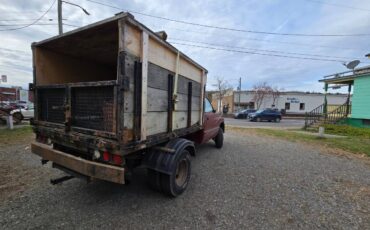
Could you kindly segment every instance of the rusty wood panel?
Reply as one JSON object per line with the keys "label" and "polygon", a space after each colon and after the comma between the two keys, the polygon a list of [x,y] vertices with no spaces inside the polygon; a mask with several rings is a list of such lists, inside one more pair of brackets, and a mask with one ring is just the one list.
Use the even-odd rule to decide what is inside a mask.
{"label": "rusty wood panel", "polygon": [[122,141],[125,145],[126,144],[131,141],[133,140],[134,136],[133,129],[124,128],[122,132]]}
{"label": "rusty wood panel", "polygon": [[71,155],[65,153],[57,150],[51,149],[49,146],[35,142],[34,141],[31,145],[32,152],[42,157],[42,159],[48,160],[56,163],[67,168],[87,176],[93,177],[99,179],[110,181],[116,183],[124,184],[124,168],[108,165],[87,160]]}
{"label": "rusty wood panel", "polygon": [[135,66],[134,85],[134,122],[133,126],[134,132],[134,136],[135,140],[139,140],[141,139],[140,134],[141,136],[141,111],[142,107],[141,105],[142,101],[141,96],[142,98],[142,82],[141,63],[137,62],[135,62]]}
{"label": "rusty wood panel", "polygon": [[122,134],[122,140],[124,144],[126,144],[134,139],[134,110],[135,86],[134,84],[136,75],[139,74],[137,63],[139,62],[139,58],[126,52],[124,60],[124,77],[126,80],[122,83],[127,85],[123,89],[123,105],[122,105],[120,118]]}

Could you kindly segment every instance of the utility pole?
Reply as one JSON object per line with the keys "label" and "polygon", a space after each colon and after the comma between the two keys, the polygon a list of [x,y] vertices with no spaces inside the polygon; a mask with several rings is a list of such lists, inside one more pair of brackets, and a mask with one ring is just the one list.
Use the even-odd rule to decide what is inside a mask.
{"label": "utility pole", "polygon": [[241,99],[241,76],[239,79],[239,88],[238,86],[239,91],[238,106],[238,111],[240,111],[241,105],[240,107]]}
{"label": "utility pole", "polygon": [[59,35],[63,34],[62,16],[62,0],[58,0],[57,11],[58,9],[58,23]]}
{"label": "utility pole", "polygon": [[59,35],[63,34],[63,26],[62,19],[63,21],[62,14],[62,3],[64,2],[66,4],[72,5],[80,8],[86,15],[90,15],[90,13],[85,9],[79,5],[77,5],[77,4],[62,0],[58,0],[58,23]]}

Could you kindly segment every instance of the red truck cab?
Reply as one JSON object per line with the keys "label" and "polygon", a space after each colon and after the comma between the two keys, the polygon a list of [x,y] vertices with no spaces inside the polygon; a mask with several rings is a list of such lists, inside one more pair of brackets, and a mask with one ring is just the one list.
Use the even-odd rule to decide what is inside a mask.
{"label": "red truck cab", "polygon": [[214,140],[217,148],[221,148],[223,145],[223,134],[225,130],[224,119],[221,115],[221,114],[216,113],[216,111],[212,106],[210,102],[206,97],[204,100],[204,109],[203,124],[203,128],[200,132],[196,133],[194,137],[192,138],[191,139],[198,144],[202,144],[207,142],[212,139]]}

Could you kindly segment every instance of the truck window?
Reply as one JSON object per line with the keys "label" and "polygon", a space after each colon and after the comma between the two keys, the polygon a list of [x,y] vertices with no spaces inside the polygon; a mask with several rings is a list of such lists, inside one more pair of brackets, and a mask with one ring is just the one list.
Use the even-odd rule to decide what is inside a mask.
{"label": "truck window", "polygon": [[213,112],[213,108],[211,104],[208,99],[205,99],[205,103],[203,104],[205,104],[204,108],[204,112],[207,112],[205,113],[209,112]]}

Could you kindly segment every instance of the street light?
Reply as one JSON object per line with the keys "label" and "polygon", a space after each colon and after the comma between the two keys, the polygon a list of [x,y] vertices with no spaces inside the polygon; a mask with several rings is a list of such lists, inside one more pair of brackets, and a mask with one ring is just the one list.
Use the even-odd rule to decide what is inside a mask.
{"label": "street light", "polygon": [[77,7],[81,9],[86,15],[90,15],[90,13],[85,9],[79,5],[78,5],[74,3],[68,2],[69,1],[58,0],[58,23],[59,31],[59,35],[63,34],[62,13],[62,3],[64,2],[66,4],[72,5]]}

